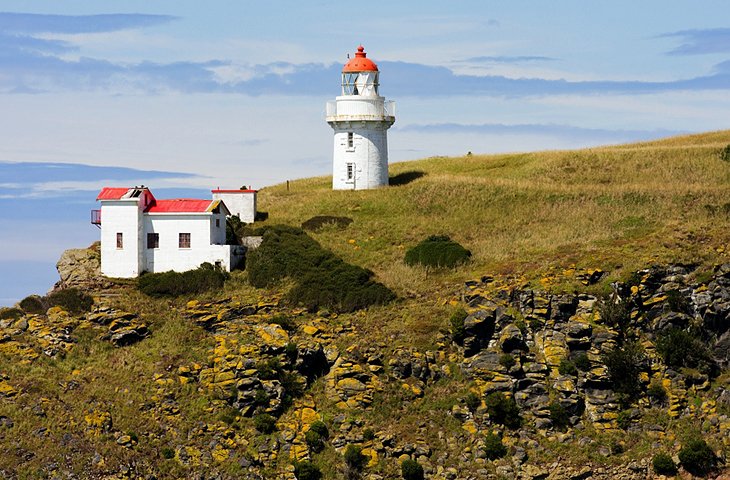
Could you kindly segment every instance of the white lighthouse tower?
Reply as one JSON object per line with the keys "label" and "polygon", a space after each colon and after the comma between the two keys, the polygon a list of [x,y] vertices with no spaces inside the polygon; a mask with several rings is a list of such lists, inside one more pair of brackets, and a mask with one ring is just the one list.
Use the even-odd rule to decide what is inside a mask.
{"label": "white lighthouse tower", "polygon": [[334,130],[333,189],[340,190],[353,190],[370,189],[388,185],[388,162],[387,131],[395,122],[395,102],[385,100],[379,93],[379,72],[376,64],[367,58],[362,44],[357,50],[354,57],[345,64],[342,71],[342,91],[335,101],[327,102],[326,121]]}

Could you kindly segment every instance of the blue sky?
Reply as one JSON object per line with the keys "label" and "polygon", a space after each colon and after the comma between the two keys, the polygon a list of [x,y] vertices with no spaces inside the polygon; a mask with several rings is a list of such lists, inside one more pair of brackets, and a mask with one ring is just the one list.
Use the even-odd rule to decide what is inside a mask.
{"label": "blue sky", "polygon": [[0,190],[0,305],[10,303],[32,292],[44,293],[56,279],[53,263],[65,248],[85,246],[98,237],[98,230],[87,222],[97,189],[105,185],[149,184],[158,196],[205,195],[210,187],[265,186],[289,179],[328,174],[331,158],[331,131],[324,121],[324,103],[338,94],[340,66],[361,42],[381,69],[381,93],[397,102],[397,120],[388,137],[392,162],[438,155],[571,148],[654,138],[679,133],[730,128],[730,5],[725,1],[551,1],[370,2],[346,6],[340,2],[178,1],[3,1],[0,7]]}

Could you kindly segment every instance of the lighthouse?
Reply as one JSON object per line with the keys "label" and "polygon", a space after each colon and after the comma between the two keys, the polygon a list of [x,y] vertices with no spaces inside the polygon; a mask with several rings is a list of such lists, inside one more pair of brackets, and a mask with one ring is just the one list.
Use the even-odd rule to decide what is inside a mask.
{"label": "lighthouse", "polygon": [[387,131],[395,121],[395,102],[386,100],[379,93],[379,71],[377,65],[367,57],[362,44],[354,55],[343,67],[341,93],[334,101],[328,101],[326,108],[326,121],[334,130],[333,176],[333,190],[354,190],[371,189],[388,185],[388,160]]}

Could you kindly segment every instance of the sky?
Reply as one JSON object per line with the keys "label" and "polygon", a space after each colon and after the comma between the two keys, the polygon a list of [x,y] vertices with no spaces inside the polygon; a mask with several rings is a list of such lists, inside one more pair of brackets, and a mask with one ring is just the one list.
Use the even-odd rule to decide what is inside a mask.
{"label": "sky", "polygon": [[54,265],[64,249],[83,247],[98,239],[99,231],[88,222],[97,192],[103,186],[149,185],[157,197],[208,197],[210,188],[264,187],[290,179],[330,174],[333,133],[324,120],[324,104],[338,95],[342,65],[361,43],[380,69],[381,94],[397,103],[396,122],[388,136],[391,162],[443,155],[576,148],[657,138],[677,134],[730,128],[730,4],[725,0],[684,1],[487,0],[437,1],[374,1],[346,4],[332,1],[142,0],[3,0],[0,4],[0,305],[9,305],[31,293],[45,293],[58,278]]}

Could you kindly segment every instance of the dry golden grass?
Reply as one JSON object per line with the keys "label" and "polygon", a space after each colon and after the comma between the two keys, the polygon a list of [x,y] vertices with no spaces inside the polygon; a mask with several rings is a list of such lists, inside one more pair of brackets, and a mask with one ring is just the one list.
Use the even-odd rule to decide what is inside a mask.
{"label": "dry golden grass", "polygon": [[[730,142],[730,130],[637,144],[580,150],[448,158],[437,157],[391,165],[391,176],[419,171],[422,176],[406,184],[377,190],[351,192],[331,191],[329,176],[290,182],[290,191],[283,185],[264,188],[259,195],[259,208],[269,213],[268,223],[298,224],[315,215],[346,215],[355,220],[346,230],[326,229],[313,235],[327,248],[351,262],[374,270],[379,279],[402,295],[439,291],[439,282],[454,286],[463,280],[488,273],[513,272],[535,278],[549,267],[575,264],[585,267],[599,267],[613,272],[673,261],[710,263],[721,259],[717,249],[728,244],[728,214],[711,213],[709,209],[730,203],[730,164],[719,159],[717,152]],[[432,275],[425,282],[426,272],[403,265],[404,252],[429,234],[447,234],[473,251],[473,263],[456,271]]]}

